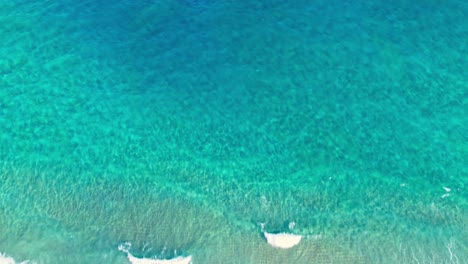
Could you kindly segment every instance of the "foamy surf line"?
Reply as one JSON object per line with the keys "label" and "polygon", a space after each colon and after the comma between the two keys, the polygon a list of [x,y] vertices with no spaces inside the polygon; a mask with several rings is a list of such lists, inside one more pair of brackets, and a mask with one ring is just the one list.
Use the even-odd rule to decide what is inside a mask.
{"label": "foamy surf line", "polygon": [[292,234],[286,233],[279,233],[275,234],[266,232],[264,232],[264,235],[266,239],[268,244],[275,248],[288,249],[293,247],[299,244],[303,236],[299,235]]}
{"label": "foamy surf line", "polygon": [[31,262],[28,260],[21,262],[16,262],[14,258],[8,256],[4,253],[0,252],[0,264],[33,264],[35,263]]}
{"label": "foamy surf line", "polygon": [[[275,248],[286,249],[292,248],[300,243],[303,237],[302,235],[298,235],[290,233],[271,233],[264,231],[265,225],[264,223],[260,223],[261,229],[266,240],[269,245]],[[290,230],[292,230],[296,224],[295,222],[290,222],[288,226]]]}
{"label": "foamy surf line", "polygon": [[[180,256],[172,259],[154,259],[142,258],[138,258],[134,256],[129,252],[131,244],[127,242],[121,245],[119,245],[118,249],[123,252],[127,254],[128,261],[132,264],[192,264],[192,258],[191,256],[185,257]],[[0,264],[4,264],[2,263],[0,262]]]}

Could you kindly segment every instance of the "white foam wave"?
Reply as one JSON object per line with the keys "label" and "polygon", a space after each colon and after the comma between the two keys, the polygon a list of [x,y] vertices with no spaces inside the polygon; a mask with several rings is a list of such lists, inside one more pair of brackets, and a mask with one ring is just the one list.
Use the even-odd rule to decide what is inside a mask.
{"label": "white foam wave", "polygon": [[33,264],[30,261],[16,262],[13,258],[8,256],[4,253],[0,252],[0,264]]}
{"label": "white foam wave", "polygon": [[[128,259],[131,264],[191,264],[192,262],[192,258],[191,256],[185,257],[181,257],[181,256],[171,259],[153,259],[141,258],[137,258],[134,256],[129,252],[130,244],[131,243],[126,243],[122,245],[119,245],[118,249],[121,251],[126,253]],[[4,264],[2,263],[0,262],[0,264]]]}
{"label": "white foam wave", "polygon": [[274,234],[266,232],[264,232],[264,235],[267,241],[272,247],[286,249],[291,248],[299,244],[302,238],[302,236],[301,235],[297,235],[285,233],[280,233]]}

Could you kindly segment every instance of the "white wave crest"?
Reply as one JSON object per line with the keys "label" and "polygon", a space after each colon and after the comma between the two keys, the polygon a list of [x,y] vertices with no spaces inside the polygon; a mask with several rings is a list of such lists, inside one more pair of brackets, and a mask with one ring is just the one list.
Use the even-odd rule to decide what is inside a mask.
{"label": "white wave crest", "polygon": [[17,262],[13,259],[14,258],[8,256],[4,253],[0,252],[0,264],[34,264],[29,261]]}
{"label": "white wave crest", "polygon": [[[192,258],[191,256],[185,257],[181,257],[181,256],[171,259],[157,259],[137,258],[135,257],[129,252],[131,244],[127,242],[121,245],[119,245],[118,249],[123,252],[127,253],[127,257],[130,263],[133,264],[191,264],[192,262]],[[4,264],[2,263],[0,262],[0,264]]]}
{"label": "white wave crest", "polygon": [[279,233],[275,234],[264,232],[264,235],[268,243],[269,244],[274,247],[279,248],[286,249],[291,248],[299,244],[302,238],[302,236],[301,235],[297,235],[285,233]]}

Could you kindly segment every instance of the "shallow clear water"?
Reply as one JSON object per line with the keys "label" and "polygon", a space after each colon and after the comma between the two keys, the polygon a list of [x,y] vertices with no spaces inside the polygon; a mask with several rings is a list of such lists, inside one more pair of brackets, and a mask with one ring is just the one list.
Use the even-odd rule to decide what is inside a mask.
{"label": "shallow clear water", "polygon": [[[308,1],[223,1],[197,0],[109,1],[58,1],[0,0],[0,250],[19,261],[28,259],[37,263],[129,263],[117,246],[130,241],[132,254],[138,257],[163,258],[192,255],[196,263],[468,263],[468,196],[466,188],[468,181],[468,74],[468,5],[466,1]],[[289,232],[305,236],[300,245],[284,251],[270,247],[262,236],[261,225],[269,232]]]}

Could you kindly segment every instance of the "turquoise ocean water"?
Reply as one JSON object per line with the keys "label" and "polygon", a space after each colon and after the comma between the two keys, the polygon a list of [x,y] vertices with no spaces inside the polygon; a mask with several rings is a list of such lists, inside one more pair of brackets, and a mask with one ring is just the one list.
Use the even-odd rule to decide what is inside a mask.
{"label": "turquoise ocean water", "polygon": [[[116,247],[130,241],[133,256],[149,258],[168,258],[192,255],[194,264],[242,263],[468,263],[468,1],[458,0],[371,1],[319,0],[268,0],[248,1],[215,0],[70,1],[0,0],[0,251],[20,261],[30,260],[36,263],[128,263],[127,256]],[[286,251],[270,247],[262,236],[261,225],[269,232],[289,232],[305,236],[299,245]]]}

